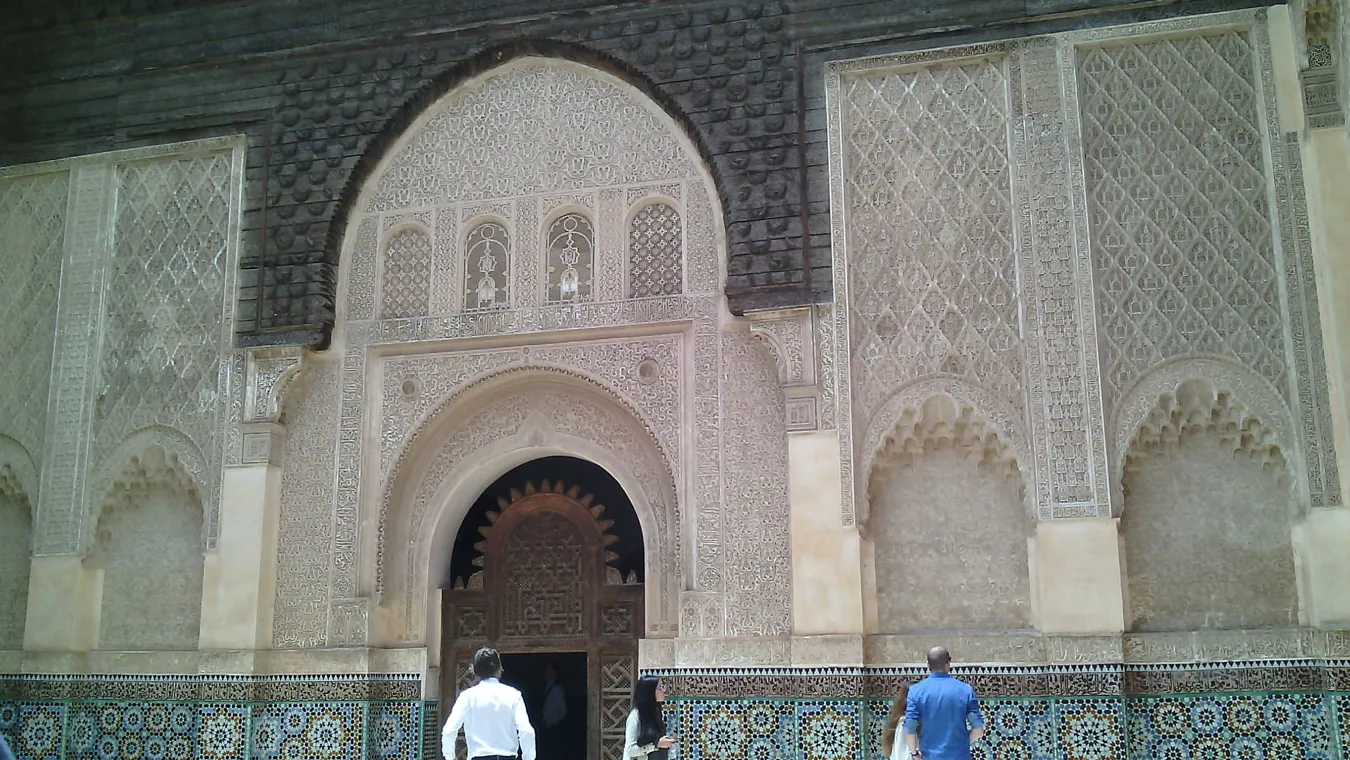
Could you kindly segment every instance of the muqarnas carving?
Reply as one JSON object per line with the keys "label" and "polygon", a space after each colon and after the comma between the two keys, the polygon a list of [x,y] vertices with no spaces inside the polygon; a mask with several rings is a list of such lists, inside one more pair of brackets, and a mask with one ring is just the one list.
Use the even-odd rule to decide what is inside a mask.
{"label": "muqarnas carving", "polygon": [[1163,395],[1136,434],[1127,453],[1125,468],[1123,525],[1131,617],[1134,631],[1169,631],[1296,626],[1301,621],[1291,534],[1294,507],[1285,460],[1272,431],[1231,395],[1200,379],[1180,383],[1175,393]]}
{"label": "muqarnas carving", "polygon": [[130,459],[102,501],[92,560],[104,570],[99,645],[101,649],[130,650],[194,650],[198,648],[203,574],[203,511],[198,487],[178,464],[174,456],[154,444]]}
{"label": "muqarnas carving", "polygon": [[1035,525],[1025,503],[1023,478],[1008,446],[975,408],[940,395],[904,411],[877,456],[870,477],[866,534],[873,547],[879,633],[897,633],[933,630],[1028,629],[1032,624],[1028,538]]}

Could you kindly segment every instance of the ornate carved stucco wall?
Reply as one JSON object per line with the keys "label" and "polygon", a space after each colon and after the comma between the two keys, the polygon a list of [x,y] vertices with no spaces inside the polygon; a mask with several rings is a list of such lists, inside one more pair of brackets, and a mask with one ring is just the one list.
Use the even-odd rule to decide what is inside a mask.
{"label": "ornate carved stucco wall", "polygon": [[[1297,133],[1281,132],[1266,14],[1244,12],[839,63],[828,66],[839,401],[843,491],[841,522],[876,527],[893,540],[890,513],[903,511],[911,480],[932,468],[957,435],[953,426],[919,426],[925,400],[939,396],[966,407],[1010,453],[1037,519],[1126,516],[1126,538],[1151,544],[1130,549],[1131,562],[1148,556],[1162,564],[1129,571],[1204,588],[1208,571],[1166,562],[1162,527],[1138,528],[1145,514],[1180,506],[1161,469],[1135,478],[1127,495],[1120,488],[1137,434],[1152,435],[1148,415],[1188,379],[1205,379],[1221,399],[1243,407],[1289,475],[1277,486],[1269,462],[1241,460],[1242,475],[1223,476],[1201,447],[1246,448],[1221,436],[1168,452],[1170,466],[1208,473],[1213,509],[1256,510],[1243,529],[1267,536],[1278,556],[1262,595],[1286,627],[1299,625],[1295,570],[1301,550],[1288,536],[1307,509],[1340,506]],[[1225,613],[1213,612],[1204,627],[1242,626],[1235,596],[1222,594]],[[887,548],[876,540],[878,597],[886,596]],[[1254,487],[1240,494],[1219,486],[1247,478]],[[1132,517],[1129,504],[1155,499]]]}
{"label": "ornate carved stucco wall", "polygon": [[[5,242],[0,349],[7,357],[0,375],[0,472],[4,472],[6,500],[32,507],[30,550],[37,556],[86,556],[95,548],[93,538],[102,508],[133,484],[152,490],[179,481],[193,494],[182,517],[197,528],[188,533],[113,529],[120,517],[103,526],[116,550],[112,561],[131,576],[165,540],[167,555],[197,558],[181,594],[164,594],[169,604],[200,611],[201,552],[214,546],[218,523],[221,467],[231,385],[227,366],[232,349],[239,214],[243,175],[243,143],[232,139],[217,139],[91,156],[0,171],[0,234]],[[142,591],[108,597],[131,619],[140,612],[152,617],[155,599]],[[195,648],[195,618],[173,628],[173,646]],[[135,467],[152,450],[159,452],[160,467]]]}
{"label": "ornate carved stucco wall", "polygon": [[[429,598],[460,517],[480,488],[518,462],[553,451],[586,454],[611,470],[634,498],[648,546],[648,635],[659,637],[781,636],[788,634],[792,587],[780,559],[787,556],[786,416],[776,363],[766,348],[727,315],[721,293],[724,242],[715,191],[691,144],[664,112],[626,85],[593,69],[553,60],[523,59],[484,74],[430,107],[388,152],[352,214],[344,255],[333,360],[314,361],[288,411],[280,541],[293,550],[279,558],[274,644],[300,647],[435,643]],[[558,246],[568,218],[581,219],[574,261]],[[558,288],[571,265],[580,297],[564,301]],[[748,645],[734,655],[764,660]]]}

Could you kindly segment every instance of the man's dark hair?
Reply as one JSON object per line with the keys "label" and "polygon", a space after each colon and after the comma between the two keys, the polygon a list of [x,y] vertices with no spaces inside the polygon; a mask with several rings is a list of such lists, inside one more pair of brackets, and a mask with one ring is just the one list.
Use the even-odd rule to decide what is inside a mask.
{"label": "man's dark hair", "polygon": [[473,664],[473,672],[480,679],[492,678],[500,676],[502,669],[500,655],[495,649],[486,647],[478,650],[474,657]]}
{"label": "man's dark hair", "polygon": [[931,648],[927,655],[927,661],[930,671],[942,671],[949,667],[951,662],[951,657],[949,652],[943,647],[940,646]]}

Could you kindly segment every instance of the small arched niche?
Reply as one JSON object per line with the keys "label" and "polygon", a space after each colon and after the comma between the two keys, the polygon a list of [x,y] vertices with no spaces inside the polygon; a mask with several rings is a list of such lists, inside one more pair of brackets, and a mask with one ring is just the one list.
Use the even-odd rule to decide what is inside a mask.
{"label": "small arched niche", "polygon": [[1228,391],[1219,390],[1206,380],[1194,379],[1179,383],[1173,392],[1162,394],[1135,434],[1126,453],[1122,482],[1124,500],[1122,520],[1132,630],[1144,632],[1289,627],[1300,625],[1299,591],[1292,535],[1295,503],[1285,459],[1274,432]]}
{"label": "small arched niche", "polygon": [[155,444],[130,457],[101,502],[92,561],[103,569],[103,579],[98,648],[105,650],[196,650],[199,644],[203,572],[203,511],[199,488],[172,453]]}
{"label": "small arched niche", "polygon": [[894,634],[959,630],[1022,630],[1031,628],[1034,621],[1028,546],[1034,525],[1025,506],[1023,479],[1009,447],[974,407],[940,395],[903,410],[874,460],[868,483],[869,511],[864,528],[874,577],[876,633]]}

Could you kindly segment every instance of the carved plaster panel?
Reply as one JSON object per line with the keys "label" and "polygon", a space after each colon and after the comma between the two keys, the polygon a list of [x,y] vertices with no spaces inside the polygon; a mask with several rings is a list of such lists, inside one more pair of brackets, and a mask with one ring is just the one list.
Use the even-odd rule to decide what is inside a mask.
{"label": "carved plaster panel", "polygon": [[[649,136],[669,134],[669,127],[657,108],[580,66],[526,64],[496,69],[432,109],[416,135],[402,144],[370,192],[370,211],[432,207],[447,199],[478,200],[668,180],[695,174],[695,165],[675,141],[666,139],[654,144]],[[463,160],[444,161],[450,155]]]}
{"label": "carved plaster panel", "polygon": [[[917,379],[958,377],[985,396],[984,414],[1009,417],[1029,444],[1017,453],[1042,518],[1110,515],[1122,448],[1109,446],[1105,419],[1146,401],[1121,396],[1151,367],[1170,357],[1228,356],[1263,376],[1299,412],[1293,422],[1309,500],[1314,505],[1341,503],[1339,477],[1332,458],[1328,404],[1297,135],[1280,135],[1264,12],[1243,11],[991,44],[826,64],[827,91],[837,336],[834,360],[840,428],[844,523],[852,523],[865,492],[867,460],[895,417],[886,397]],[[1005,248],[1016,255],[1015,306],[1001,321],[983,321],[982,336],[997,336],[999,323],[1012,326],[1025,368],[1002,373],[925,364],[926,350],[957,346],[948,357],[970,354],[941,327],[965,324],[1003,303],[972,256],[951,272],[921,257],[922,274],[889,282],[887,267],[987,230],[1008,244],[975,246],[994,264]],[[987,147],[1013,190],[1006,201],[997,193],[973,216],[951,202],[925,213],[914,201],[978,165],[968,155],[971,146]],[[889,302],[890,295],[945,275],[942,291],[955,299],[974,292],[971,303],[926,302],[921,292]],[[903,350],[910,378],[878,376],[892,350]],[[998,90],[1008,97],[981,122],[977,106]],[[921,141],[935,108],[943,116],[937,138]],[[920,351],[903,347],[931,321]],[[923,171],[925,194],[902,192]],[[952,218],[971,222],[954,233],[945,227]],[[915,92],[932,96],[905,109]],[[957,182],[962,193],[985,185]]]}
{"label": "carved plaster panel", "polygon": [[[61,246],[61,278],[54,323],[55,347],[50,369],[50,398],[21,405],[27,409],[51,409],[59,423],[49,427],[40,460],[47,489],[39,497],[36,550],[40,555],[88,550],[88,519],[102,495],[89,481],[97,471],[120,468],[128,437],[152,429],[188,439],[201,460],[193,476],[201,486],[206,515],[205,540],[212,547],[218,524],[219,467],[224,458],[221,431],[229,422],[238,225],[244,158],[242,142],[229,137],[82,157],[5,171],[5,189],[51,177],[70,177],[65,212],[45,212],[33,205],[26,213],[31,224],[65,223],[61,233],[49,235],[46,244]],[[24,386],[36,393],[46,386],[36,378]],[[30,289],[36,299],[46,290],[38,281]],[[40,267],[17,267],[41,277],[46,270]],[[36,348],[26,354],[44,362]]]}
{"label": "carved plaster panel", "polygon": [[662,449],[676,471],[680,468],[682,446],[679,422],[682,406],[682,366],[683,342],[678,334],[641,340],[620,340],[506,349],[449,355],[390,358],[383,363],[384,388],[382,392],[380,474],[388,474],[398,452],[406,452],[410,434],[432,414],[442,409],[446,399],[464,383],[512,365],[555,366],[586,371],[632,402],[659,437]]}
{"label": "carved plaster panel", "polygon": [[[66,170],[49,173],[0,179],[0,270],[6,274],[0,282],[0,355],[6,358],[0,365],[0,435],[10,436],[30,457],[37,459],[42,453],[51,376],[57,301],[70,177]],[[29,498],[37,500],[37,489],[28,492]]]}

